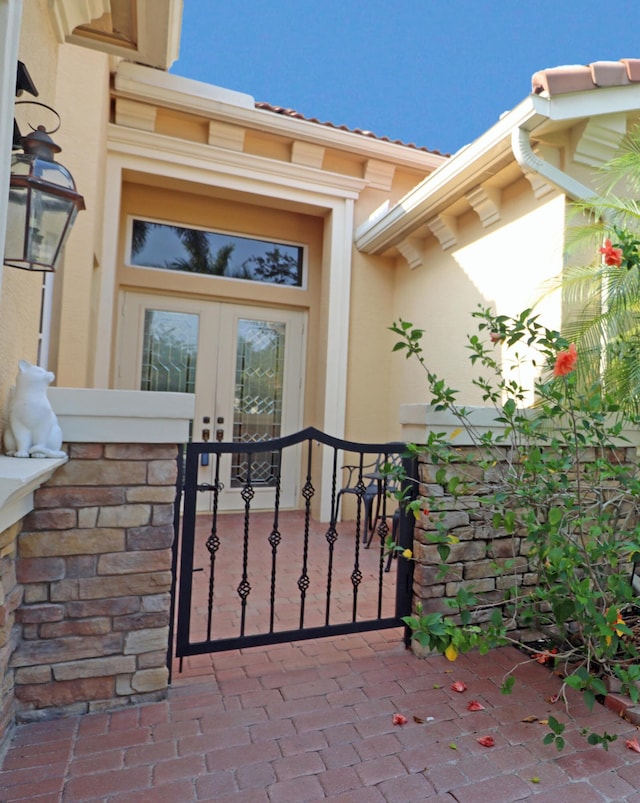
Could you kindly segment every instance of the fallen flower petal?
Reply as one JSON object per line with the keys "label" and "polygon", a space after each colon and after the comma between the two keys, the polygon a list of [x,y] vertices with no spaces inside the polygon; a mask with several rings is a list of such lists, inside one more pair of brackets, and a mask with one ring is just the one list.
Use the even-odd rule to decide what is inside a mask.
{"label": "fallen flower petal", "polygon": [[408,720],[407,719],[403,714],[399,713],[394,713],[392,721],[394,726],[395,725],[401,725],[399,726],[406,724]]}
{"label": "fallen flower petal", "polygon": [[543,652],[535,653],[534,652],[533,657],[538,663],[543,664],[547,663],[552,660],[553,656],[557,654],[558,650],[555,647],[550,650],[544,650]]}
{"label": "fallen flower petal", "polygon": [[477,739],[477,742],[483,746],[488,747],[493,747],[495,743],[493,736],[485,736]]}
{"label": "fallen flower petal", "polygon": [[539,722],[538,717],[532,715],[519,720],[524,723],[528,723]]}
{"label": "fallen flower petal", "polygon": [[483,705],[477,700],[471,700],[467,706],[467,711],[477,711],[486,710],[484,705]]}
{"label": "fallen flower petal", "polygon": [[637,736],[632,739],[625,740],[625,744],[627,748],[633,751],[640,753],[640,745],[637,740]]}
{"label": "fallen flower petal", "polygon": [[456,692],[461,693],[467,690],[467,685],[462,681],[456,681],[452,684],[451,685],[451,689]]}
{"label": "fallen flower petal", "polygon": [[432,716],[429,716],[425,718],[422,718],[414,715],[412,720],[418,724],[423,724],[434,721],[436,719]]}

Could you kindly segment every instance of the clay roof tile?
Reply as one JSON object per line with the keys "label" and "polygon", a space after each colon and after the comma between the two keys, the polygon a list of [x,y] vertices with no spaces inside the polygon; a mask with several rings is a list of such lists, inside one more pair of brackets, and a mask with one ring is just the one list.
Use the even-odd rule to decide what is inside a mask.
{"label": "clay roof tile", "polygon": [[372,132],[358,128],[352,129],[345,125],[340,125],[330,122],[321,122],[318,118],[312,117],[307,117],[300,113],[292,109],[274,105],[264,102],[255,102],[256,108],[267,111],[312,123],[381,141],[437,155],[450,155],[448,154],[443,154],[439,151],[416,145],[412,143],[406,143],[396,139],[393,140],[385,136],[379,136]]}
{"label": "clay roof tile", "polygon": [[544,94],[548,96],[595,89],[602,87],[621,86],[631,83],[640,82],[640,59],[622,59],[618,61],[599,61],[593,62],[588,65],[567,65],[542,70],[535,73],[532,77],[532,93],[537,94]]}

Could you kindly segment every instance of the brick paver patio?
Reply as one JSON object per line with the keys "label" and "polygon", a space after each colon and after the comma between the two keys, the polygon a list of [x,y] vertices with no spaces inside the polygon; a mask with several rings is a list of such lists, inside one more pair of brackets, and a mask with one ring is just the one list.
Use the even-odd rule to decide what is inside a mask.
{"label": "brick paver patio", "polygon": [[[452,664],[440,655],[421,660],[403,648],[401,628],[186,658],[166,701],[121,710],[18,726],[6,752],[0,778],[0,802],[31,801],[38,803],[101,801],[112,803],[179,803],[194,801],[249,803],[299,803],[326,799],[340,803],[418,803],[504,803],[535,798],[538,803],[640,802],[640,755],[625,748],[625,740],[639,733],[635,727],[598,704],[591,713],[574,694],[569,708],[548,702],[561,685],[558,677],[512,648],[462,656]],[[542,743],[549,713],[566,724],[564,752]],[[589,745],[580,730],[589,727],[619,735],[608,751]],[[518,663],[516,686],[510,697],[499,693],[503,678]],[[464,680],[468,690],[460,695],[450,688],[454,680]],[[466,707],[473,698],[486,706],[484,711],[469,712]],[[378,562],[374,549],[363,552],[363,561]],[[493,736],[494,747],[483,747],[476,739]],[[396,712],[409,720],[402,726],[392,724]]]}
{"label": "brick paver patio", "polygon": [[[452,664],[439,656],[421,660],[402,648],[400,631],[391,630],[190,659],[189,676],[178,678],[166,701],[109,713],[99,713],[18,727],[0,773],[0,801],[140,803],[202,801],[246,803],[278,803],[323,800],[357,803],[432,801],[436,803],[503,803],[534,798],[540,803],[595,803],[601,801],[640,801],[640,755],[625,748],[625,739],[637,734],[636,728],[598,704],[591,713],[577,700],[571,700],[570,712],[545,701],[559,688],[559,680],[534,661],[518,668],[515,692],[506,697],[498,690],[505,672],[523,659],[513,648],[498,649],[485,656],[467,655]],[[546,718],[551,713],[566,724],[567,748],[561,753],[541,742],[547,727],[526,718]],[[608,751],[588,745],[579,729],[593,726],[619,735]],[[449,688],[454,680],[464,680],[469,689],[460,695]],[[480,700],[486,710],[472,713],[466,708],[470,699]],[[492,735],[496,744],[490,748],[479,745],[477,737]],[[404,726],[392,725],[396,711],[409,719]]]}

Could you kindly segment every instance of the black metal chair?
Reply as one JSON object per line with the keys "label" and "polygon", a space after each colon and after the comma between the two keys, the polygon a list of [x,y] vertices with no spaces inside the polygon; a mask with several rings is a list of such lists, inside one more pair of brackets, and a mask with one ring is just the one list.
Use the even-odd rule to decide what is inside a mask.
{"label": "black metal chair", "polygon": [[345,485],[339,491],[336,498],[334,519],[338,519],[341,500],[345,494],[362,498],[363,521],[362,526],[362,540],[365,544],[368,540],[368,534],[372,518],[373,506],[379,495],[379,484],[374,475],[379,467],[379,458],[374,462],[361,465],[343,465],[342,469],[347,473]]}
{"label": "black metal chair", "polygon": [[[397,481],[391,472],[400,465],[401,455],[397,454],[390,455],[384,454],[379,454],[374,462],[360,466],[348,464],[342,467],[347,473],[346,483],[337,494],[335,516],[337,520],[341,500],[344,494],[350,494],[361,496],[363,508],[362,541],[368,550],[378,526],[381,516],[388,518],[389,514],[386,509],[386,503],[383,504],[383,496],[393,494],[397,488]],[[392,514],[391,534],[394,542],[396,538],[400,519],[400,512],[398,507]],[[390,570],[390,564],[394,553],[390,553],[386,571]]]}

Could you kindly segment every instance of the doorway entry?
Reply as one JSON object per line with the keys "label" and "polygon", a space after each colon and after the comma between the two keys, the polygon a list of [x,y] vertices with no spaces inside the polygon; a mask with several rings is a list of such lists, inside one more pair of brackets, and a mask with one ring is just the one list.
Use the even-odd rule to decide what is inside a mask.
{"label": "doorway entry", "polygon": [[[249,444],[273,439],[299,430],[302,422],[305,339],[305,313],[300,311],[169,297],[131,292],[124,294],[118,365],[118,388],[195,393],[195,418],[192,424],[191,441],[217,441]],[[281,507],[294,507],[299,483],[299,454],[259,453],[257,461],[249,467],[241,453],[225,455],[217,480],[220,492],[216,501],[220,510],[237,510],[243,507],[241,492],[249,470],[256,490],[255,504],[262,509],[273,507],[277,476],[289,476],[286,487],[279,487]],[[212,506],[214,477],[209,455],[202,454],[198,470],[198,483],[212,486],[212,493],[199,494],[198,509],[206,512]],[[279,466],[279,460],[289,460],[290,466]]]}

